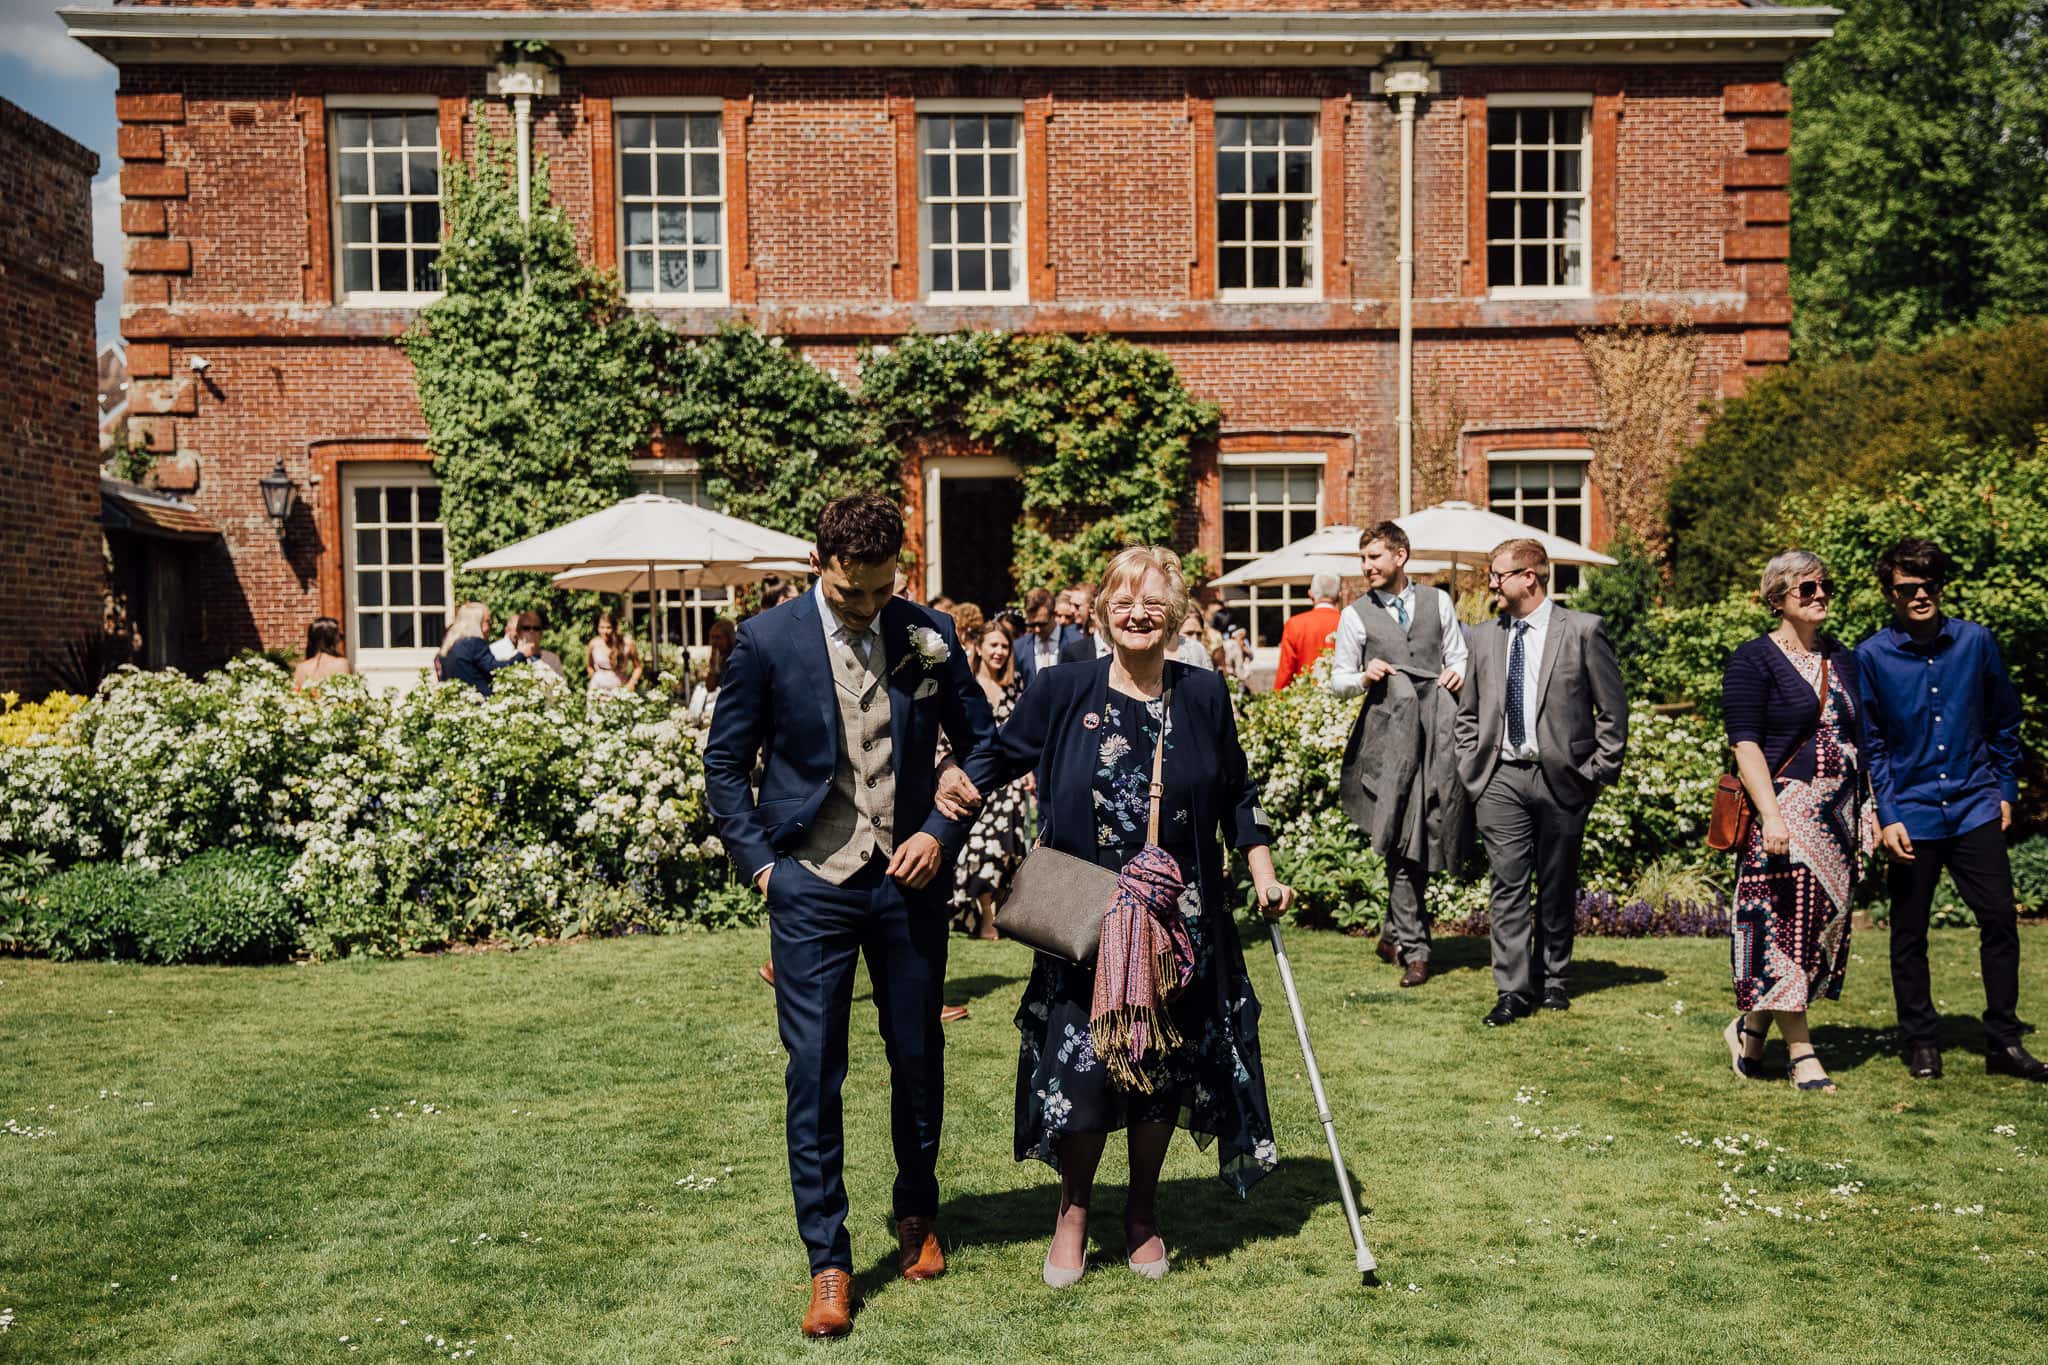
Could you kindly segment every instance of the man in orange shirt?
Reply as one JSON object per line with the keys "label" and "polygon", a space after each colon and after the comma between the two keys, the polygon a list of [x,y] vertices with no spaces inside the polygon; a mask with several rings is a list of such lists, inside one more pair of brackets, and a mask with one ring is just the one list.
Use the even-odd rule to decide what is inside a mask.
{"label": "man in orange shirt", "polygon": [[1335,573],[1323,572],[1315,575],[1310,583],[1311,609],[1289,619],[1283,630],[1274,689],[1284,688],[1296,677],[1306,672],[1317,657],[1330,648],[1342,617],[1338,601],[1342,581]]}

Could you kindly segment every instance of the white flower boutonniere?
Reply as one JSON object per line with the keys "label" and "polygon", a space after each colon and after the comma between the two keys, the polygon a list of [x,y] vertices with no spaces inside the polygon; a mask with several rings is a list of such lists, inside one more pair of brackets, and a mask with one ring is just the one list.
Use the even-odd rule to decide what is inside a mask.
{"label": "white flower boutonniere", "polygon": [[899,669],[914,659],[927,671],[934,669],[944,664],[952,652],[938,629],[927,626],[913,626],[908,631],[911,651],[902,658],[897,665]]}

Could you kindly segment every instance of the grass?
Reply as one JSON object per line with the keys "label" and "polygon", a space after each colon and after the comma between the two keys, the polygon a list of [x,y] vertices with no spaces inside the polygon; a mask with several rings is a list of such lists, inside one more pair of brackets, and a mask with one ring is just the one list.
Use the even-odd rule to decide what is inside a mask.
{"label": "grass", "polygon": [[[1717,1033],[1729,1013],[1725,946],[1703,941],[1582,941],[1576,1006],[1493,1034],[1477,1024],[1492,997],[1481,942],[1445,942],[1437,981],[1406,992],[1360,942],[1298,932],[1288,940],[1386,1288],[1361,1290],[1270,952],[1251,944],[1283,1165],[1241,1205],[1215,1181],[1213,1160],[1177,1142],[1163,1202],[1176,1270],[1163,1284],[1142,1283],[1120,1266],[1121,1154],[1106,1159],[1094,1269],[1076,1289],[1055,1294],[1037,1280],[1054,1201],[1048,1171],[1009,1156],[1020,949],[954,940],[951,992],[974,1016],[951,1027],[942,1223],[952,1270],[927,1286],[889,1278],[887,1080],[863,986],[847,1097],[853,1242],[867,1305],[850,1340],[821,1348],[798,1340],[807,1274],[790,1213],[781,1131],[780,1066],[768,990],[752,977],[766,938],[756,931],[382,963],[264,969],[160,969],[0,960],[0,1125],[0,1160],[0,1361],[448,1360],[498,1361],[1083,1360],[1153,1355],[1188,1361],[1355,1360],[2039,1359],[2048,1325],[2048,1089],[1982,1074],[1974,933],[1935,936],[1950,1075],[1915,1084],[1893,1058],[1884,936],[1860,937],[1844,1003],[1820,1011],[1815,1035],[1843,1090],[1826,1098],[1733,1078]],[[2048,930],[2026,930],[2023,1005],[2048,1010]]]}

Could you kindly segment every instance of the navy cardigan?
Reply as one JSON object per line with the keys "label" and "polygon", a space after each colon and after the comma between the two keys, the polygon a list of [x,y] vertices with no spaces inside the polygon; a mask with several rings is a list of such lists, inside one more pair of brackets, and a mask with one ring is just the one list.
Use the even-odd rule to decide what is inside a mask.
{"label": "navy cardigan", "polygon": [[[1090,714],[1099,717],[1108,694],[1111,657],[1041,671],[1023,692],[996,737],[996,771],[990,791],[1035,770],[1041,837],[1047,845],[1092,862],[1098,852],[1093,786],[1098,765],[1100,730],[1085,723]],[[1192,792],[1198,867],[1204,900],[1212,910],[1221,907],[1225,890],[1223,840],[1238,849],[1272,842],[1238,737],[1234,713],[1222,675],[1168,660],[1164,679],[1172,689],[1172,745],[1165,763],[1174,783]]]}
{"label": "navy cardigan", "polygon": [[530,662],[527,657],[516,654],[509,659],[501,660],[492,655],[489,641],[476,637],[468,637],[455,642],[442,657],[442,680],[464,682],[484,695],[489,696],[493,689],[492,674],[504,668]]}
{"label": "navy cardigan", "polygon": [[[1750,640],[1733,652],[1723,671],[1723,715],[1729,746],[1745,740],[1759,744],[1768,767],[1775,774],[1791,758],[1782,775],[1790,780],[1809,781],[1814,777],[1815,751],[1812,739],[1820,713],[1820,702],[1813,688],[1776,643],[1767,635]],[[1821,636],[1816,644],[1851,701],[1847,735],[1857,748],[1860,772],[1867,755],[1857,660],[1854,652],[1830,636]]]}

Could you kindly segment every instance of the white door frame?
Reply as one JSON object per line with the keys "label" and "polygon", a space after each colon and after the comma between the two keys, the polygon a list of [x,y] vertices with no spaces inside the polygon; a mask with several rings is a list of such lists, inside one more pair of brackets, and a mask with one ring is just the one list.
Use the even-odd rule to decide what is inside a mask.
{"label": "white door frame", "polygon": [[[363,675],[374,692],[409,691],[438,650],[440,639],[426,640],[409,649],[380,648],[364,651],[358,638],[354,494],[361,485],[439,487],[428,463],[421,461],[342,463],[337,480],[341,502],[339,521],[342,545],[344,631],[351,668]],[[452,568],[444,589],[443,617],[453,615]],[[444,523],[443,554],[447,554]]]}
{"label": "white door frame", "polygon": [[920,601],[928,601],[939,592],[938,566],[941,562],[942,536],[940,505],[941,481],[947,478],[1021,477],[1021,468],[1007,456],[929,456],[922,463],[924,533],[922,562],[920,566],[921,590],[918,595]]}

